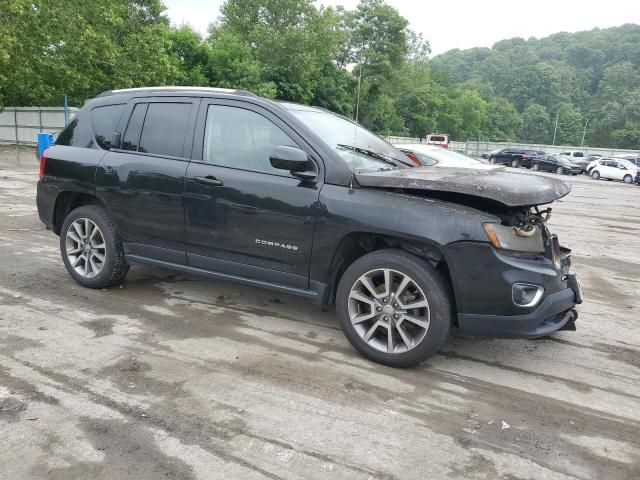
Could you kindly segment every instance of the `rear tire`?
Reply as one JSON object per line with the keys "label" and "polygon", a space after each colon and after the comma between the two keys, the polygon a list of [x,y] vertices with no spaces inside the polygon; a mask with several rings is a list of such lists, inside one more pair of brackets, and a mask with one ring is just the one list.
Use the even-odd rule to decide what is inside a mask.
{"label": "rear tire", "polygon": [[539,164],[535,163],[534,165],[533,163],[532,169],[535,171],[539,171]]}
{"label": "rear tire", "polygon": [[121,284],[125,277],[129,267],[126,262],[120,237],[114,223],[105,209],[97,205],[87,205],[75,209],[65,218],[60,233],[60,248],[64,264],[72,278],[85,287],[98,289]]}
{"label": "rear tire", "polygon": [[514,160],[511,162],[511,166],[514,168],[518,168],[519,167],[519,163],[518,160]]}
{"label": "rear tire", "polygon": [[591,177],[596,180],[598,180],[600,177],[600,175],[598,171],[594,171],[591,173]]}
{"label": "rear tire", "polygon": [[630,175],[625,175],[623,179],[624,183],[630,184],[633,183],[633,177]]}
{"label": "rear tire", "polygon": [[559,167],[556,169],[556,173],[560,175],[564,174],[564,169],[563,167]]}
{"label": "rear tire", "polygon": [[349,342],[364,356],[370,360],[392,367],[409,367],[418,364],[437,352],[445,342],[449,334],[452,316],[451,301],[448,286],[439,272],[423,259],[400,250],[386,249],[370,253],[357,260],[345,271],[338,285],[336,300],[336,309],[341,327]]}

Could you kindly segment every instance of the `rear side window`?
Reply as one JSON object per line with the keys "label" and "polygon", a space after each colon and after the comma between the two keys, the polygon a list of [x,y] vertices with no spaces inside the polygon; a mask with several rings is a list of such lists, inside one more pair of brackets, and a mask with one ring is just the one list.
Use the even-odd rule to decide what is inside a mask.
{"label": "rear side window", "polygon": [[136,104],[127,126],[123,139],[121,148],[124,150],[134,151],[138,151],[140,135],[147,109],[147,103],[143,103],[141,104]]}
{"label": "rear side window", "polygon": [[116,129],[120,117],[124,110],[125,106],[124,104],[118,104],[116,105],[112,105],[97,107],[92,110],[91,115],[92,122],[95,138],[99,146],[104,149],[109,149],[111,146],[112,135]]}
{"label": "rear side window", "polygon": [[149,103],[143,127],[138,151],[161,155],[176,157],[182,156],[186,130],[187,129],[192,106],[190,103]]}
{"label": "rear side window", "polygon": [[59,145],[86,148],[91,148],[93,144],[93,133],[87,116],[88,112],[82,112],[75,116],[61,133],[57,137],[55,144]]}

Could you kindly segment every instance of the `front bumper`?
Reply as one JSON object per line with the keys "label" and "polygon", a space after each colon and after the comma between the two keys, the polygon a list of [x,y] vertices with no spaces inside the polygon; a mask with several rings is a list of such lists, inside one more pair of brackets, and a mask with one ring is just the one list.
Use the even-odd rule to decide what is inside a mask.
{"label": "front bumper", "polygon": [[576,302],[576,293],[573,289],[569,288],[547,296],[534,312],[526,314],[505,316],[495,315],[458,314],[458,325],[461,331],[466,334],[499,338],[534,338],[544,336],[573,324],[577,318],[577,313],[574,309]]}
{"label": "front bumper", "polygon": [[[572,328],[577,315],[574,309],[575,305],[582,302],[581,288],[576,276],[569,273],[571,261],[568,249],[564,251],[562,264],[557,268],[547,257],[538,259],[516,258],[497,251],[488,244],[472,242],[460,242],[446,247],[445,255],[454,289],[457,311],[458,326],[461,333],[481,336],[511,338],[531,338],[543,336],[558,330]],[[512,291],[514,283],[525,283],[544,287],[544,293],[538,304],[531,307],[518,306],[513,302]]]}

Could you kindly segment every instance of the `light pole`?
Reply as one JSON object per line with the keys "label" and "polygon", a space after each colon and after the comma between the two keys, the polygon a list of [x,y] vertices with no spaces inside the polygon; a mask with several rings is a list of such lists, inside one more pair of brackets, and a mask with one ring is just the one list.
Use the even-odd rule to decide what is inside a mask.
{"label": "light pole", "polygon": [[588,122],[588,117],[585,122],[581,144],[581,148],[584,144],[584,141],[585,139]]}

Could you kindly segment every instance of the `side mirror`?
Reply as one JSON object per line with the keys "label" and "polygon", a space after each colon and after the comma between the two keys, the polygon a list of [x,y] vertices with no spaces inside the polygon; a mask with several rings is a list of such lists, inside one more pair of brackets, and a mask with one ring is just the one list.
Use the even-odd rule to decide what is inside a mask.
{"label": "side mirror", "polygon": [[119,132],[113,132],[112,135],[110,146],[111,149],[120,149],[121,147],[121,133]]}
{"label": "side mirror", "polygon": [[270,162],[273,168],[290,171],[291,175],[298,178],[303,181],[310,182],[316,180],[317,176],[316,172],[309,169],[309,157],[304,151],[296,147],[286,146],[279,146],[273,150],[270,156]]}
{"label": "side mirror", "polygon": [[307,154],[299,148],[288,146],[280,146],[273,150],[270,156],[270,162],[272,166],[277,169],[286,170],[293,172],[298,172],[307,170],[308,160],[309,160]]}

